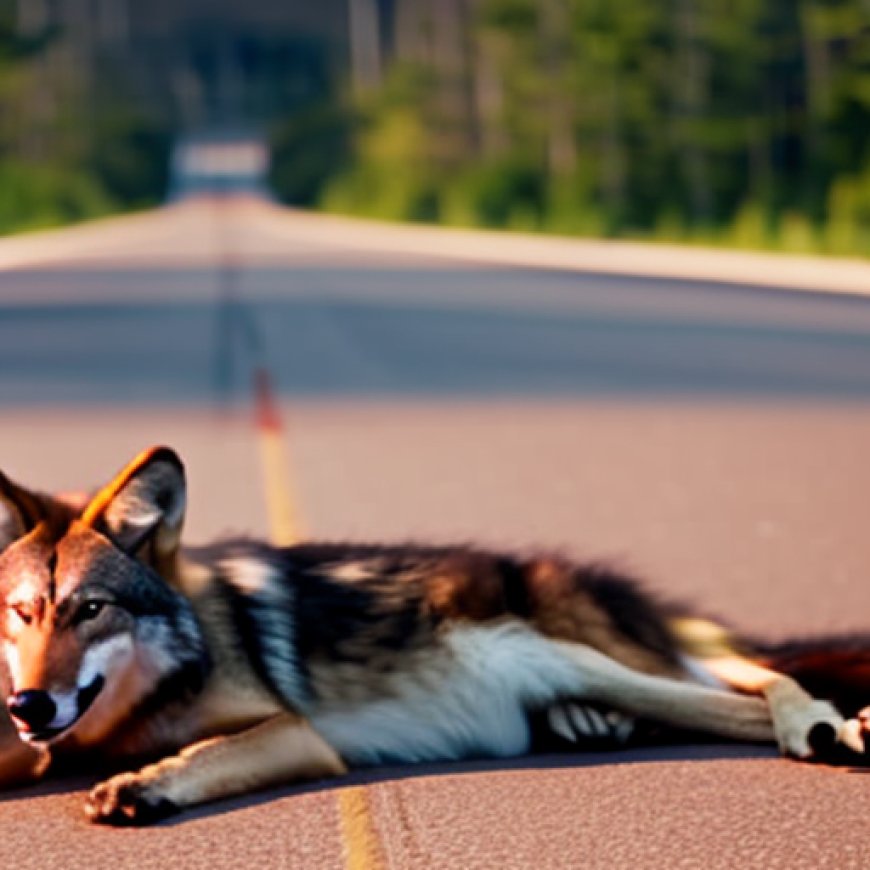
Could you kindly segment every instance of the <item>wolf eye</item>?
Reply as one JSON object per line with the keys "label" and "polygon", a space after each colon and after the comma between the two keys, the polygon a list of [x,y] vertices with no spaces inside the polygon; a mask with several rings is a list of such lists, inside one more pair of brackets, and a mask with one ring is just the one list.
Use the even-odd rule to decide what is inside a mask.
{"label": "wolf eye", "polygon": [[91,600],[83,603],[76,612],[74,620],[76,624],[96,618],[102,611],[106,603],[98,600]]}
{"label": "wolf eye", "polygon": [[9,609],[23,624],[28,625],[32,622],[32,615],[25,607],[18,605],[11,605]]}

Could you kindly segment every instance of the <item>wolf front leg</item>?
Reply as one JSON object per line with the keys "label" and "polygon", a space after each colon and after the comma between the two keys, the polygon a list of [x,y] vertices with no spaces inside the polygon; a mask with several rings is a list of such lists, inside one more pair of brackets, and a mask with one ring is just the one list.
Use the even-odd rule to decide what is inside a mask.
{"label": "wolf front leg", "polygon": [[336,776],[346,773],[346,767],[335,751],[302,718],[286,712],[239,733],[211,738],[188,746],[179,753],[135,772],[119,774],[95,786],[88,796],[84,809],[91,821],[119,825],[142,825],[151,823],[188,807],[220,798],[241,794],[284,783]]}
{"label": "wolf front leg", "polygon": [[[39,748],[22,742],[6,710],[5,705],[0,708],[0,789],[26,784],[40,778],[48,769],[50,762],[50,752],[46,747]],[[0,679],[0,691],[7,689],[2,679]]]}
{"label": "wolf front leg", "polygon": [[50,756],[48,750],[40,751],[23,743],[16,737],[6,740],[0,739],[0,789],[24,785],[38,780],[48,768],[50,763]]}

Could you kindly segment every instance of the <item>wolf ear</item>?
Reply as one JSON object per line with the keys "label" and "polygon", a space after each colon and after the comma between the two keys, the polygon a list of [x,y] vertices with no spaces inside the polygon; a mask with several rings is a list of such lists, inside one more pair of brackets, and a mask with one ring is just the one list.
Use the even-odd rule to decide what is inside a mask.
{"label": "wolf ear", "polygon": [[82,514],[82,522],[105,534],[119,547],[129,554],[151,559],[159,563],[174,556],[178,549],[185,511],[186,491],[184,468],[179,456],[168,447],[157,446],[143,451],[108,484],[93,497]]}
{"label": "wolf ear", "polygon": [[46,507],[41,497],[14,483],[0,471],[0,551],[19,538],[27,534],[41,522],[47,515]]}

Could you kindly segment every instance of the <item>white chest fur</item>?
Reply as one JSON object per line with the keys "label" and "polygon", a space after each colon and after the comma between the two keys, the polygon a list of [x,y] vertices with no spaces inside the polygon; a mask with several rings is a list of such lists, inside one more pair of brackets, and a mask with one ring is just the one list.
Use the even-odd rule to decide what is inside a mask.
{"label": "white chest fur", "polygon": [[450,760],[475,756],[503,757],[521,754],[528,750],[529,736],[526,709],[531,706],[542,706],[562,693],[582,694],[577,671],[553,643],[519,621],[491,626],[460,626],[452,628],[430,655],[415,655],[412,666],[397,669],[380,696],[358,701],[335,701],[305,710],[316,730],[352,765]]}

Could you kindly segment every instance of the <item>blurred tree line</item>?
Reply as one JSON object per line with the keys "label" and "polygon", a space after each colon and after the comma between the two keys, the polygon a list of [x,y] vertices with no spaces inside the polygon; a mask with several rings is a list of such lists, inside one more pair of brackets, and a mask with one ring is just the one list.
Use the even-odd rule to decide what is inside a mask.
{"label": "blurred tree line", "polygon": [[345,101],[315,107],[288,120],[275,134],[274,179],[279,195],[296,203],[391,218],[608,236],[628,236],[859,254],[870,251],[870,0],[421,0],[350,0],[361,10],[377,8],[380,19],[366,31],[383,63],[372,64]]}
{"label": "blurred tree line", "polygon": [[88,38],[90,21],[80,20],[77,31],[48,23],[44,17],[28,18],[28,11],[38,8],[34,0],[0,0],[0,234],[87,218],[121,210],[144,207],[160,200],[165,192],[170,140],[166,123],[134,102],[122,70],[105,61]]}

